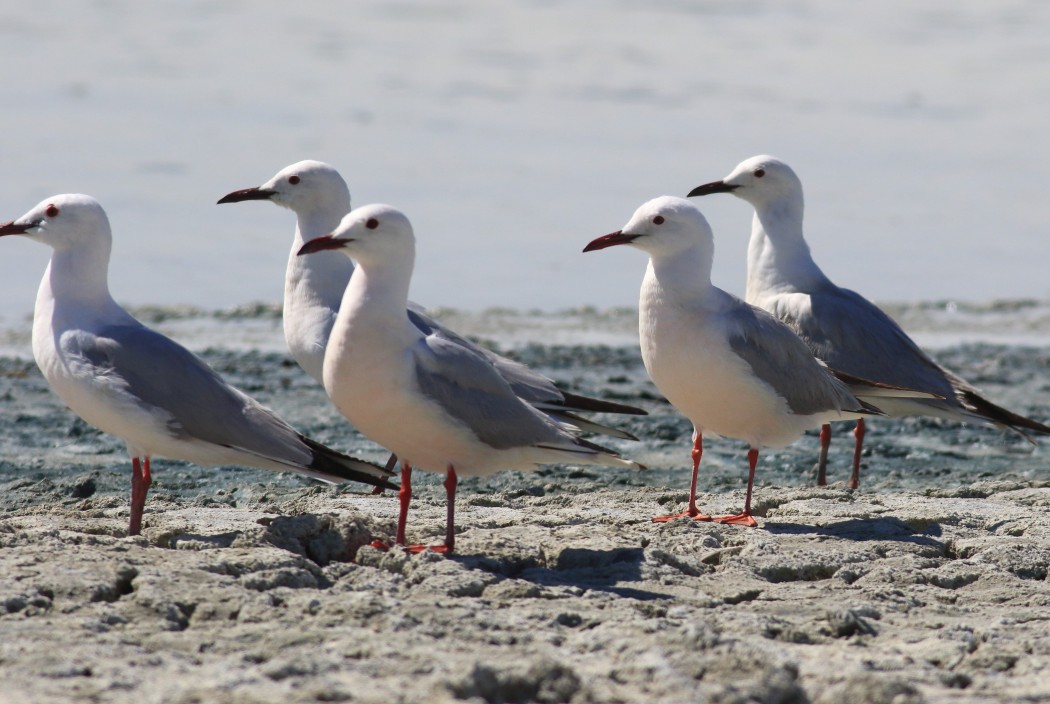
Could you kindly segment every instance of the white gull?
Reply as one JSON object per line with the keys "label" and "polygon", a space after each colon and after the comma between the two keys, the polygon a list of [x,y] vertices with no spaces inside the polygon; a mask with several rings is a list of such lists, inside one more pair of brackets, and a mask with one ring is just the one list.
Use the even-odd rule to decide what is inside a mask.
{"label": "white gull", "polygon": [[[269,201],[296,212],[297,222],[286,271],[283,318],[285,338],[292,356],[307,373],[322,383],[325,348],[348,282],[354,270],[353,262],[340,252],[319,252],[310,257],[297,257],[304,242],[331,233],[350,209],[351,199],[347,184],[335,168],[324,162],[305,160],[287,166],[262,185],[231,192],[219,200],[219,204],[257,200]],[[587,432],[595,432],[625,439],[636,439],[630,433],[580,417],[578,411],[636,414],[645,414],[643,410],[622,404],[586,397],[559,389],[553,381],[521,364],[473,343],[426,315],[422,307],[409,301],[407,312],[412,323],[427,335],[432,334],[482,355],[494,366],[520,397],[536,407]]]}
{"label": "white gull", "polygon": [[714,517],[715,521],[755,526],[750,508],[756,466],[760,447],[787,445],[809,429],[830,421],[863,417],[879,410],[861,399],[911,392],[867,386],[860,380],[848,385],[835,376],[784,323],[711,284],[714,245],[712,232],[702,213],[687,200],[663,195],[640,206],[623,229],[591,241],[584,252],[630,244],[651,256],[640,291],[639,332],[643,362],[655,385],[694,425],[693,466],[689,503],[684,513],[654,518],[659,521],[685,516],[700,520],[712,520],[696,508],[696,486],[704,433],[741,439],[749,443],[749,473],[744,510],[736,515]]}
{"label": "white gull", "polygon": [[32,338],[34,357],[50,387],[78,415],[88,423],[125,441],[133,464],[130,535],[140,533],[144,501],[151,481],[150,460],[155,455],[204,465],[242,465],[277,471],[292,471],[327,482],[355,480],[379,487],[398,488],[387,480],[387,469],[338,453],[303,436],[268,409],[229,384],[190,351],[140,323],[112,299],[107,284],[112,232],[105,212],[95,199],[77,193],[49,197],[18,219],[0,226],[0,235],[22,235],[52,247],[54,251],[39,288],[35,308]]}
{"label": "white gull", "polygon": [[577,463],[638,467],[642,466],[571,434],[566,426],[521,400],[487,356],[412,323],[406,311],[415,255],[415,236],[406,216],[388,205],[368,205],[349,212],[330,235],[307,242],[300,252],[306,256],[332,249],[354,259],[357,265],[346,289],[325,355],[323,375],[324,387],[337,408],[363,434],[395,453],[402,463],[401,502],[396,541],[405,545],[405,527],[411,494],[409,477],[412,467],[444,474],[448,506],[445,544],[433,549],[450,553],[455,548],[454,503],[458,475],[486,476],[503,469],[533,470],[538,464]]}
{"label": "white gull", "polygon": [[[888,315],[861,295],[833,284],[814,261],[803,235],[804,200],[801,181],[788,165],[772,156],[760,155],[740,162],[726,178],[700,186],[690,191],[689,197],[729,191],[752,205],[755,209],[749,246],[746,301],[767,310],[790,326],[809,346],[813,353],[834,369],[879,382],[933,393],[939,398],[897,398],[878,403],[888,416],[926,415],[961,421],[990,424],[1026,435],[1026,431],[1042,434],[1050,433],[1050,427],[1000,407],[983,397],[974,387],[930,358]],[[864,419],[857,420],[852,474],[848,484],[855,489],[859,484],[860,458],[865,430]],[[818,465],[818,484],[825,484],[827,455],[831,434],[830,425],[821,428],[821,450]]]}

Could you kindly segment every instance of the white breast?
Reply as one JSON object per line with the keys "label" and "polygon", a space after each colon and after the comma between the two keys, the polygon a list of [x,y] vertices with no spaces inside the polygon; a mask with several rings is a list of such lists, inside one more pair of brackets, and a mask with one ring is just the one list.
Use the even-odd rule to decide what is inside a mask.
{"label": "white breast", "polygon": [[647,277],[643,285],[640,306],[640,333],[643,361],[656,386],[701,432],[742,439],[754,446],[787,444],[797,439],[810,422],[791,413],[786,401],[770,386],[755,376],[749,365],[734,353],[720,327],[718,313],[699,306],[683,308],[668,298],[655,280]]}
{"label": "white breast", "polygon": [[[426,399],[418,390],[413,362],[405,340],[387,330],[369,330],[367,323],[349,320],[345,326],[337,326],[330,341],[325,364],[325,387],[337,408],[362,433],[416,468],[443,473],[451,463],[462,476],[486,475],[508,468],[530,469],[529,448],[519,450],[497,450],[484,444],[468,429],[443,412],[438,405]],[[415,336],[419,334],[405,320],[406,332]]]}

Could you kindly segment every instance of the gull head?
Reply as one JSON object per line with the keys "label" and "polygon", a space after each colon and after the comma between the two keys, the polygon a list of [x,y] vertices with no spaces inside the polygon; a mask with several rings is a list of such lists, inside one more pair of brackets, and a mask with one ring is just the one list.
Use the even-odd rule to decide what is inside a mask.
{"label": "gull head", "polygon": [[338,226],[328,235],[313,239],[303,245],[297,254],[303,255],[326,250],[338,250],[353,258],[359,265],[366,266],[371,263],[386,262],[413,258],[415,241],[412,227],[408,219],[403,213],[388,205],[374,204],[356,208],[345,215]]}
{"label": "gull head", "polygon": [[300,214],[305,214],[320,208],[339,208],[343,212],[349,209],[350,196],[347,184],[335,168],[323,162],[311,160],[304,160],[286,167],[262,185],[231,192],[219,200],[218,204],[258,200],[267,200]]}
{"label": "gull head", "polygon": [[760,155],[748,159],[737,165],[729,175],[721,180],[698,186],[688,193],[690,197],[729,192],[758,207],[764,204],[786,198],[801,197],[802,187],[799,178],[789,166],[775,157],[767,155]]}
{"label": "gull head", "polygon": [[0,235],[23,235],[59,250],[96,241],[108,244],[111,238],[110,226],[105,211],[95,199],[82,194],[62,194],[45,199],[24,215],[13,221],[0,225]]}
{"label": "gull head", "polygon": [[589,243],[582,251],[587,252],[619,245],[628,244],[644,251],[655,257],[674,256],[698,245],[713,251],[713,234],[708,222],[699,209],[687,200],[671,196],[661,196],[645,203],[637,209],[629,221],[620,230],[598,238]]}

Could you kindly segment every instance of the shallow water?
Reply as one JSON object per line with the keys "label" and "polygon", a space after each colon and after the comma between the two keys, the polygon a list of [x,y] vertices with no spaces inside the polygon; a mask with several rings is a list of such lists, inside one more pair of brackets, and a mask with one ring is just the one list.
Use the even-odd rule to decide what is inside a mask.
{"label": "shallow water", "polygon": [[[444,322],[518,359],[577,392],[636,405],[650,411],[647,417],[603,418],[639,436],[640,443],[601,439],[604,443],[649,466],[646,472],[612,468],[545,468],[531,475],[507,471],[487,479],[464,479],[463,494],[500,491],[542,493],[577,492],[598,486],[649,486],[687,489],[691,425],[664,401],[645,373],[635,338],[636,311],[587,309],[561,314],[501,310],[478,313],[441,311]],[[27,329],[9,330],[0,363],[0,492],[0,512],[11,512],[52,498],[56,484],[74,504],[84,493],[125,497],[130,474],[123,443],[76,420],[47,387],[30,358]],[[388,457],[383,450],[349,429],[317,384],[303,373],[284,351],[277,310],[263,305],[233,311],[205,312],[182,308],[154,308],[137,311],[141,318],[187,344],[230,381],[275,410],[300,430],[334,447],[381,462]],[[949,309],[936,304],[895,307],[892,312],[921,340],[926,336],[948,342],[935,350],[936,358],[1007,408],[1046,421],[1050,416],[1050,346],[1046,343],[1047,305],[1030,302],[1003,302]],[[862,467],[862,492],[922,491],[963,485],[986,479],[1025,481],[1050,479],[1044,448],[996,430],[922,418],[871,420]],[[156,462],[154,495],[246,506],[270,505],[313,482],[293,475],[237,468],[206,469],[177,462]],[[818,440],[813,432],[790,446],[761,453],[755,501],[778,488],[812,484]],[[742,492],[746,481],[746,447],[739,440],[706,438],[700,485],[702,492]],[[851,424],[838,424],[830,458],[829,481],[847,480],[852,450]],[[440,495],[439,476],[422,474],[416,481],[424,495]]]}
{"label": "shallow water", "polygon": [[[0,119],[5,174],[0,220],[17,217],[47,195],[69,191],[93,194],[108,208],[116,234],[111,286],[121,302],[227,308],[252,300],[278,301],[293,217],[266,204],[214,205],[228,191],[260,183],[288,163],[307,157],[330,161],[346,174],[357,203],[385,201],[405,209],[419,231],[420,253],[413,298],[429,306],[559,310],[584,306],[634,305],[644,261],[635,251],[580,255],[587,240],[621,226],[639,203],[661,193],[682,194],[756,153],[775,153],[794,165],[807,185],[809,242],[830,277],[878,300],[1046,299],[1045,263],[1050,257],[1044,187],[1050,162],[1044,117],[1050,113],[1050,6],[1035,0],[856,4],[809,0],[781,3],[649,2],[445,2],[278,3],[271,0],[167,3],[15,1],[0,8],[0,77],[10,99]],[[48,252],[30,243],[7,237],[0,245],[0,321],[16,322],[29,311]],[[719,237],[715,281],[733,292],[742,290],[749,208],[729,196],[701,200]]]}

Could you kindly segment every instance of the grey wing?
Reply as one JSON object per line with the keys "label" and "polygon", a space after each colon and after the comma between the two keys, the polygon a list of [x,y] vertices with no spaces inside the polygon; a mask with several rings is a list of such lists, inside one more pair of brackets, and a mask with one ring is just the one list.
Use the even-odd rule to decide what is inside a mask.
{"label": "grey wing", "polygon": [[430,334],[411,347],[419,389],[428,399],[440,405],[445,412],[467,427],[483,442],[497,449],[529,446],[541,443],[561,443],[572,440],[548,418],[520,400],[509,385],[487,359],[470,348],[460,345],[437,334]]}
{"label": "grey wing", "polygon": [[972,387],[937,364],[882,310],[855,292],[837,287],[811,294],[807,306],[796,298],[779,298],[772,312],[791,327],[809,346],[814,354],[833,368],[870,380],[933,393],[955,403],[955,388],[972,391]]}
{"label": "grey wing", "polygon": [[739,306],[723,314],[728,331],[728,340],[733,351],[747,363],[758,377],[774,388],[786,401],[794,414],[807,415],[836,410],[860,411],[863,407],[844,384],[835,378],[816,358],[804,342],[786,325],[765,311],[741,302]]}
{"label": "grey wing", "polygon": [[171,417],[167,425],[175,437],[190,437],[223,446],[239,448],[261,456],[309,464],[310,453],[300,442],[299,433],[265,407],[230,385],[200,359],[180,345],[160,334],[141,325],[121,325],[106,327],[93,336],[81,335],[78,341],[79,352],[98,372],[116,381],[146,410],[159,410]]}
{"label": "grey wing", "polygon": [[442,325],[425,314],[418,306],[410,305],[408,312],[410,322],[425,335],[432,335],[466,348],[486,359],[510,386],[516,395],[529,403],[564,403],[564,396],[552,380],[534,371],[523,364],[509,359],[470,341]]}

